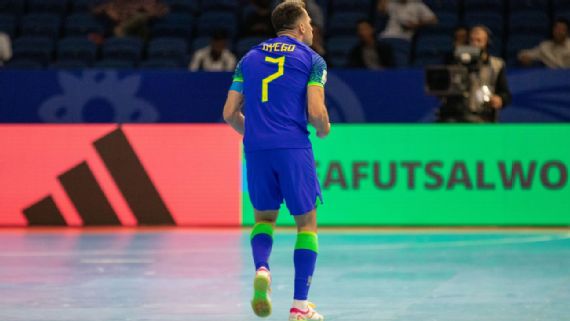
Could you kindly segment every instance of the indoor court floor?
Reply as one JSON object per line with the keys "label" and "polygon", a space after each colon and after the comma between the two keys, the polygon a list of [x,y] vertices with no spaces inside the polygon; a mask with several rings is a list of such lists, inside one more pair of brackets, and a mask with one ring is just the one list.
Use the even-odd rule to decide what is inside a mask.
{"label": "indoor court floor", "polygon": [[[326,320],[353,321],[428,321],[432,320],[465,321],[570,321],[570,230],[508,230],[338,229],[321,229],[320,234],[320,252],[310,296]],[[0,229],[0,320],[5,321],[148,321],[242,321],[257,320],[249,306],[253,269],[249,247],[249,230],[245,229],[179,229]],[[273,315],[264,320],[287,320],[293,289],[292,251],[296,233],[291,229],[277,229],[271,263],[273,282]]]}

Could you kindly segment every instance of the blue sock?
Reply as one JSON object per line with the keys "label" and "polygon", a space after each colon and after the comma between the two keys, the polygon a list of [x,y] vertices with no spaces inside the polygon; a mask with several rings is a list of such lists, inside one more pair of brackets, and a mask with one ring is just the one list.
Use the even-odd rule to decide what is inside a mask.
{"label": "blue sock", "polygon": [[256,223],[253,228],[251,234],[251,244],[254,262],[256,270],[262,267],[266,267],[269,271],[269,266],[268,261],[271,253],[273,241],[273,225],[269,223]]}
{"label": "blue sock", "polygon": [[294,254],[295,277],[294,284],[294,300],[307,300],[310,286],[315,267],[318,251],[318,241],[317,234],[313,232],[301,232],[297,234],[297,239]]}

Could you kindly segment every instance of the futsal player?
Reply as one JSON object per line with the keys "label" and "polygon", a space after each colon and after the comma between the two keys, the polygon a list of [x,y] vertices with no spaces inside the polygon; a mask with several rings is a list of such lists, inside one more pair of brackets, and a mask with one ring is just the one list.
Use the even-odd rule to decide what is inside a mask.
{"label": "futsal player", "polygon": [[307,127],[309,122],[316,128],[318,137],[324,138],[330,132],[330,124],[324,101],[324,87],[326,80],[326,62],[309,47],[312,43],[313,36],[310,18],[301,1],[282,2],[272,13],[272,23],[278,37],[266,41],[252,48],[238,63],[224,108],[224,118],[243,138],[247,168],[247,176],[250,199],[255,210],[255,224],[251,233],[251,244],[256,271],[254,279],[254,294],[251,302],[254,313],[261,317],[269,316],[272,309],[269,293],[271,281],[269,261],[273,242],[273,233],[279,209],[284,200],[297,225],[297,234],[294,256],[295,277],[294,282],[294,295],[289,320],[324,320],[323,316],[315,311],[315,306],[307,301],[318,252],[316,209],[317,201],[322,201],[321,192],[316,174],[314,157]]}

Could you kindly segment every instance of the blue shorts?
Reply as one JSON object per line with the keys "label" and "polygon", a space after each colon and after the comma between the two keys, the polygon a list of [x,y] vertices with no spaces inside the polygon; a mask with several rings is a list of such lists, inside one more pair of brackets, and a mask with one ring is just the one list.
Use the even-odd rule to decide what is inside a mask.
{"label": "blue shorts", "polygon": [[316,173],[315,162],[312,149],[275,149],[250,152],[246,153],[247,178],[249,195],[253,206],[257,211],[278,210],[285,199],[287,207],[292,215],[300,215],[311,211],[316,208],[318,198],[322,202],[321,191]]}

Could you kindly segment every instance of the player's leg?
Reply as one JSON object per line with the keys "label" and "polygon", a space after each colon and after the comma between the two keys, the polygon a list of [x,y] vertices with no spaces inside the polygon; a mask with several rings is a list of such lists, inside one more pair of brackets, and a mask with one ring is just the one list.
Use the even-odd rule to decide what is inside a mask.
{"label": "player's leg", "polygon": [[308,295],[314,272],[318,253],[318,245],[317,228],[316,209],[304,214],[294,216],[297,227],[297,238],[294,253],[295,278],[294,283],[294,299],[290,313],[290,320],[324,320],[324,317],[315,311],[315,306],[308,301]]}
{"label": "player's leg", "polygon": [[251,302],[254,313],[260,317],[264,317],[270,315],[272,307],[270,297],[269,298],[271,279],[269,269],[269,259],[271,252],[273,241],[273,235],[274,225],[277,218],[279,208],[283,199],[276,176],[271,165],[271,155],[267,152],[246,153],[247,174],[248,188],[252,204],[255,209],[255,224],[251,232],[250,239],[254,263],[256,269],[256,273],[254,279],[254,290],[253,297]]}
{"label": "player's leg", "polygon": [[273,242],[273,233],[276,220],[278,215],[278,211],[261,211],[255,210],[255,224],[251,232],[250,238],[254,263],[256,271],[262,268],[264,268],[269,271],[270,270],[268,261],[271,253]]}
{"label": "player's leg", "polygon": [[279,181],[287,206],[294,217],[297,227],[297,238],[294,253],[295,276],[294,285],[294,299],[290,314],[290,320],[323,320],[322,316],[315,311],[313,306],[308,302],[308,295],[317,259],[318,249],[316,208],[317,201],[320,197],[320,190],[316,174],[315,163],[311,149],[298,149],[296,150],[284,150],[279,162]]}
{"label": "player's leg", "polygon": [[254,279],[254,290],[253,297],[251,302],[254,313],[262,318],[271,315],[272,307],[270,296],[271,288],[271,277],[268,263],[272,248],[273,240],[273,232],[276,220],[278,215],[278,211],[259,211],[255,210],[255,224],[251,233],[251,243],[252,251],[256,272]]}

